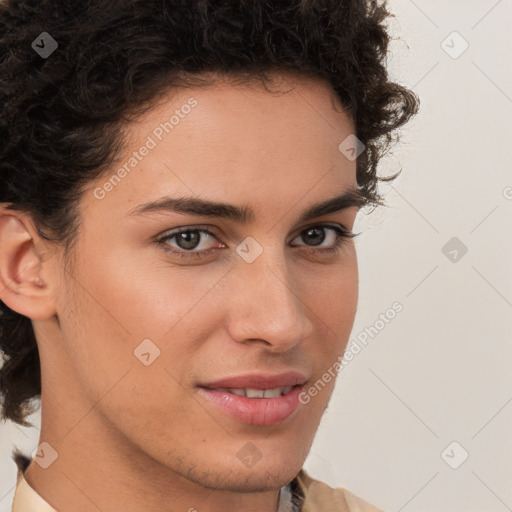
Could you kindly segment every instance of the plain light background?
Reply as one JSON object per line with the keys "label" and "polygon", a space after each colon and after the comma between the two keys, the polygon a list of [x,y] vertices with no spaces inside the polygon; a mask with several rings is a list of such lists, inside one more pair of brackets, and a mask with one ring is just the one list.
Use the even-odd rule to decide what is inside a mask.
{"label": "plain light background", "polygon": [[[354,230],[364,232],[356,239],[360,277],[360,299],[351,341],[367,332],[367,343],[342,371],[305,466],[312,476],[334,486],[344,487],[388,512],[502,512],[512,509],[512,373],[510,369],[512,358],[512,188],[511,155],[512,137],[512,0],[390,0],[388,6],[395,16],[389,23],[394,38],[388,60],[392,78],[416,91],[422,103],[420,113],[401,132],[401,141],[381,164],[381,174],[386,175],[403,168],[401,177],[380,189],[389,207],[359,216]],[[0,512],[10,512],[17,470],[10,456],[14,444],[28,454],[38,445],[39,413],[33,414],[36,428],[23,428],[9,422],[0,424]],[[397,301],[404,309],[383,327],[379,319]]]}

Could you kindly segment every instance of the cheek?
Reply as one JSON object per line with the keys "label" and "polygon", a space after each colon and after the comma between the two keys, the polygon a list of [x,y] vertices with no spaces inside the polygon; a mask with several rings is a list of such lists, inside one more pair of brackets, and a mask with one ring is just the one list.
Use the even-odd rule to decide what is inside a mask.
{"label": "cheek", "polygon": [[307,347],[311,358],[314,362],[314,378],[312,384],[318,383],[310,399],[312,405],[321,413],[325,408],[332,392],[338,375],[337,366],[345,350],[352,330],[358,303],[358,275],[357,260],[354,253],[350,259],[346,259],[336,272],[330,271],[329,278],[319,278],[311,281],[308,290],[308,305],[313,313],[311,317],[315,323],[316,333]]}
{"label": "cheek", "polygon": [[[179,369],[190,359],[194,346],[193,340],[205,339],[208,321],[215,309],[209,301],[204,299],[212,290],[219,278],[215,275],[178,269],[172,273],[163,263],[145,264],[138,259],[110,251],[100,259],[96,253],[81,253],[82,260],[73,271],[73,276],[66,279],[67,287],[60,300],[61,331],[78,374],[98,394],[128,370],[139,372],[145,369],[147,378],[148,370],[158,366],[174,368],[179,379]],[[146,367],[141,360],[148,359],[156,362]],[[158,378],[168,380],[170,375]]]}
{"label": "cheek", "polygon": [[170,425],[175,417],[186,418],[191,422],[194,414],[202,413],[184,399],[181,384],[191,357],[190,348],[187,344],[186,322],[180,322],[190,307],[173,289],[161,282],[153,284],[142,278],[125,279],[127,272],[115,273],[109,265],[102,267],[94,266],[86,275],[87,279],[80,279],[78,272],[69,282],[74,299],[64,297],[61,306],[61,331],[74,388],[83,398],[83,402],[91,404],[122,431],[131,432],[139,431],[145,436],[154,437]]}
{"label": "cheek", "polygon": [[306,303],[311,309],[314,314],[313,318],[316,323],[323,324],[328,333],[328,339],[344,340],[350,334],[357,309],[358,297],[358,269],[355,251],[353,250],[339,264],[324,271],[320,271],[312,278],[304,278]]}

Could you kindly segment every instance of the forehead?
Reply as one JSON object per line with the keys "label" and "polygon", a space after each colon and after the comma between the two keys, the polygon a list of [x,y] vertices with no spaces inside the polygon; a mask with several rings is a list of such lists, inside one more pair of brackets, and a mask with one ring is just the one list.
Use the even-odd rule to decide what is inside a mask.
{"label": "forehead", "polygon": [[[173,89],[159,97],[159,104],[127,131],[136,137],[142,135],[163,120],[170,120],[174,112],[179,118],[172,121],[173,126],[177,128],[179,123],[186,126],[178,131],[186,131],[190,135],[193,128],[201,128],[202,132],[210,131],[209,136],[217,134],[221,137],[227,134],[231,138],[248,140],[252,134],[263,135],[283,128],[280,139],[285,143],[287,134],[293,135],[294,140],[298,141],[297,132],[292,129],[307,124],[308,129],[303,131],[305,139],[317,133],[332,132],[333,136],[339,135],[339,131],[350,125],[350,131],[355,132],[352,120],[344,111],[342,105],[331,87],[326,81],[284,73],[271,76],[273,82],[263,84],[260,79],[253,78],[247,83],[228,78],[209,78],[213,81],[205,87],[193,87],[186,89]],[[195,99],[193,108],[189,109],[186,104],[191,104],[191,98]],[[189,123],[181,123],[186,117],[193,118]],[[268,142],[267,137],[262,137],[260,142]]]}
{"label": "forehead", "polygon": [[177,142],[188,154],[208,151],[209,155],[226,158],[231,150],[232,159],[244,159],[272,152],[273,157],[286,156],[293,159],[293,153],[300,159],[302,153],[310,154],[312,158],[316,155],[315,147],[324,154],[328,144],[333,154],[338,151],[339,137],[354,132],[353,120],[346,114],[330,85],[326,81],[284,73],[272,76],[272,83],[263,85],[260,80],[254,78],[248,83],[240,83],[228,78],[212,78],[213,82],[205,87],[192,87],[188,89],[174,89],[160,97],[159,104],[127,129],[133,147],[144,141],[148,134],[152,134],[157,145],[169,145],[175,147]]}

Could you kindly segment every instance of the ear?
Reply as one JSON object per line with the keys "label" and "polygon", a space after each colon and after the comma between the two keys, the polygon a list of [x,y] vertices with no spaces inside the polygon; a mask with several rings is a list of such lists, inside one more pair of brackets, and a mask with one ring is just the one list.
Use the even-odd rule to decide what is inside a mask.
{"label": "ear", "polygon": [[4,204],[0,204],[0,299],[11,309],[26,317],[33,319],[47,319],[55,315],[56,311],[53,292],[57,284],[51,279],[54,274],[52,267],[55,259],[49,250],[47,242],[38,235],[32,220],[27,214],[14,210],[7,209]]}

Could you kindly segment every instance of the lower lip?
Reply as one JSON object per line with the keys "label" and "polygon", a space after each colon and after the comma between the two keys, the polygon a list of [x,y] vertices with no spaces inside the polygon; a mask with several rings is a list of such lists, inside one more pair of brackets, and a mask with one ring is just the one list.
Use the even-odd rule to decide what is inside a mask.
{"label": "lower lip", "polygon": [[240,396],[229,392],[216,390],[208,388],[199,388],[200,392],[220,408],[227,415],[243,423],[261,426],[275,425],[283,421],[295,412],[299,405],[299,396],[303,386],[295,386],[287,393],[278,397],[266,398],[249,398],[244,396]]}

